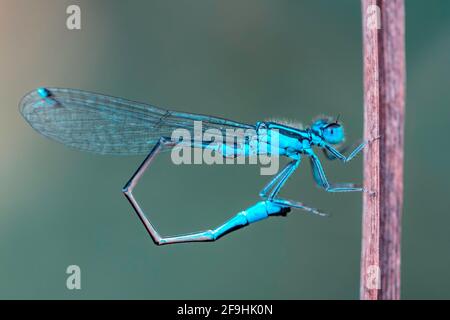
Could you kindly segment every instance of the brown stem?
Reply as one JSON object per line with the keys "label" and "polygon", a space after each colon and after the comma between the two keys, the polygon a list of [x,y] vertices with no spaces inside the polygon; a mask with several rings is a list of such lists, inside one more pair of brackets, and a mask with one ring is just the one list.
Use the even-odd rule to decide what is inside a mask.
{"label": "brown stem", "polygon": [[403,160],[405,85],[404,17],[404,0],[362,0],[363,31],[364,81],[364,137],[368,140],[381,137],[371,143],[364,153],[364,187],[374,192],[364,194],[363,207],[361,276],[360,298],[373,300],[386,299],[400,299],[400,264],[401,216],[403,197]]}

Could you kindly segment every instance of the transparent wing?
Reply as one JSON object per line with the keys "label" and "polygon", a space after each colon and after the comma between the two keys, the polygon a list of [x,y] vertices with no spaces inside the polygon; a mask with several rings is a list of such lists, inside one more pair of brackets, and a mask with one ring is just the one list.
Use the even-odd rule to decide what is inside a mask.
{"label": "transparent wing", "polygon": [[128,155],[147,154],[160,137],[171,137],[172,131],[179,128],[184,128],[193,133],[194,121],[202,121],[203,132],[209,129],[218,129],[224,134],[227,129],[254,129],[254,126],[214,117],[166,110],[146,104],[115,97],[73,89],[53,88],[46,88],[33,91],[24,96],[19,105],[20,112],[30,125],[41,134],[75,149],[103,154]]}

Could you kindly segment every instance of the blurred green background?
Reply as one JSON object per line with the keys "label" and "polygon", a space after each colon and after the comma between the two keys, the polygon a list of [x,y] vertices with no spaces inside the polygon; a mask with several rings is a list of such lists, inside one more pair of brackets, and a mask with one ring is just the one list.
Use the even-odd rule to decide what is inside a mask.
{"label": "blurred green background", "polygon": [[[230,235],[217,242],[163,247],[155,246],[121,192],[122,187],[141,161],[142,157],[109,157],[73,151],[35,133],[19,115],[17,104],[25,93],[39,86],[72,87],[105,93],[185,111],[210,114],[250,123],[272,117],[292,118],[307,124],[317,114],[341,115],[346,127],[349,144],[362,136],[362,58],[360,1],[353,0],[263,1],[259,0],[231,1],[50,1],[0,0],[0,182],[0,298],[89,298],[178,299],[197,298],[358,299],[361,226],[361,194],[328,194],[314,187],[306,160],[282,193],[333,213],[329,219],[306,215],[297,210],[286,218],[272,218]],[[450,2],[445,0],[408,0],[406,4],[408,77],[405,174],[405,198],[402,253],[402,298],[450,298],[450,212],[447,201],[449,173],[447,164],[450,154],[448,147],[450,103]],[[136,195],[163,235],[212,227],[257,201],[258,192],[270,177],[260,175],[258,166],[174,166],[166,154],[159,158],[138,187]],[[362,160],[360,156],[347,166],[337,163],[324,163],[331,181],[361,181]],[[71,4],[81,5],[82,30],[72,31],[66,29],[66,7]],[[72,264],[80,265],[82,290],[66,289],[66,267]]]}

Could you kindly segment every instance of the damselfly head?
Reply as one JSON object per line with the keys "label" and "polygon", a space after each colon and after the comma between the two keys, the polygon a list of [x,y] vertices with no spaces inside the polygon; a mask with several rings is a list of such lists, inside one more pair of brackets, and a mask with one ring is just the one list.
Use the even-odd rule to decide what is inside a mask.
{"label": "damselfly head", "polygon": [[345,138],[344,129],[342,124],[338,122],[339,120],[339,116],[335,119],[324,117],[322,117],[314,121],[311,127],[312,131],[323,139],[330,144],[339,144],[344,142]]}

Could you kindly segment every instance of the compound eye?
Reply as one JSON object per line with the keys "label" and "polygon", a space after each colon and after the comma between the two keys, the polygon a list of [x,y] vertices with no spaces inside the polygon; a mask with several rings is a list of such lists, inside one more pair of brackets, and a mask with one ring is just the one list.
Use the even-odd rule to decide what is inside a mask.
{"label": "compound eye", "polygon": [[333,135],[337,129],[338,130],[339,130],[341,126],[338,124],[331,124],[329,125],[328,125],[326,129],[328,129],[328,131],[331,132],[329,133]]}
{"label": "compound eye", "polygon": [[341,125],[336,123],[333,123],[328,125],[324,128],[323,135],[324,139],[328,142],[332,144],[338,144],[344,141],[344,133],[343,129]]}

